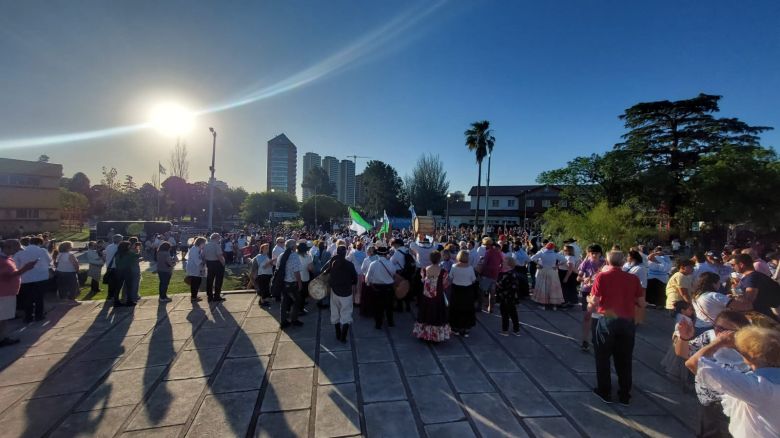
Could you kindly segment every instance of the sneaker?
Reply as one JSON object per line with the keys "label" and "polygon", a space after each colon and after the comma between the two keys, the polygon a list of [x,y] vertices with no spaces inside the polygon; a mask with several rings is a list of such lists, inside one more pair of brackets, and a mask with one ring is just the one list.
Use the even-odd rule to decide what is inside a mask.
{"label": "sneaker", "polygon": [[507,331],[501,331],[498,333],[502,336],[509,336],[509,332]]}
{"label": "sneaker", "polygon": [[452,334],[456,336],[461,336],[461,332],[457,331],[452,331]]}
{"label": "sneaker", "polygon": [[593,392],[600,400],[606,404],[611,404],[613,403],[611,397],[612,396],[605,396],[601,394],[598,390],[594,388]]}
{"label": "sneaker", "polygon": [[518,337],[521,336],[521,332],[518,330],[519,331],[515,331],[514,330],[513,335]]}
{"label": "sneaker", "polygon": [[168,297],[164,297],[159,299],[159,302],[163,303],[167,303],[172,301],[172,299]]}
{"label": "sneaker", "polygon": [[468,338],[470,335],[471,334],[467,331],[464,331],[462,335],[464,338]]}
{"label": "sneaker", "polygon": [[626,397],[619,397],[619,404],[622,406],[627,407],[629,406],[630,398]]}
{"label": "sneaker", "polygon": [[194,303],[203,301],[202,300],[202,298],[198,297],[194,298],[191,298],[191,302]]}
{"label": "sneaker", "polygon": [[583,341],[580,347],[582,352],[588,352],[589,350],[589,344],[587,341]]}

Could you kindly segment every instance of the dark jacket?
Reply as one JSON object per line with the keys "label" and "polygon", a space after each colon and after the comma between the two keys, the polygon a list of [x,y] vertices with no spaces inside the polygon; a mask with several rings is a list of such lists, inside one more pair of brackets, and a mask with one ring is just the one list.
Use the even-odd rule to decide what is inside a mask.
{"label": "dark jacket", "polygon": [[342,256],[337,256],[332,258],[325,271],[330,274],[328,282],[330,287],[337,296],[346,297],[352,295],[352,286],[357,284],[357,275],[353,263],[347,260]]}

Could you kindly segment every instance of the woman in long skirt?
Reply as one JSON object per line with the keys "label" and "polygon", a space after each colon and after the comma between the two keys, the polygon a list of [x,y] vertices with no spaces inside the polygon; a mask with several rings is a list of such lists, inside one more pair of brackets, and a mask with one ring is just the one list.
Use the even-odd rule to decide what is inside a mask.
{"label": "woman in long skirt", "polygon": [[547,309],[551,308],[555,309],[564,302],[560,280],[558,274],[558,264],[566,264],[566,259],[562,254],[555,252],[555,245],[551,242],[546,244],[545,248],[532,256],[531,261],[537,263],[536,281],[533,296],[533,300]]}
{"label": "woman in long skirt", "polygon": [[469,337],[469,329],[475,326],[476,322],[475,313],[475,302],[477,297],[476,282],[476,275],[473,268],[469,263],[469,255],[468,251],[459,251],[456,258],[457,263],[450,268],[449,277],[451,281],[451,296],[449,311],[449,321],[451,328],[456,335],[460,335],[465,337]]}
{"label": "woman in long skirt", "polygon": [[448,322],[446,298],[444,292],[448,284],[447,272],[439,267],[442,255],[437,251],[433,251],[430,255],[431,265],[424,269],[422,277],[423,289],[422,293],[418,298],[418,310],[417,321],[414,326],[413,333],[417,338],[430,342],[441,342],[449,339],[451,330]]}

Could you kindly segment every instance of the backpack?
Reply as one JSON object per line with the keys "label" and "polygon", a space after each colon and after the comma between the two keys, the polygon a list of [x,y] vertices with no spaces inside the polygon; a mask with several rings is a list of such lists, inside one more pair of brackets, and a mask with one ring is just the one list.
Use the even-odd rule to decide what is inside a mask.
{"label": "backpack", "polygon": [[398,272],[400,276],[410,281],[415,271],[416,266],[416,262],[413,256],[407,252],[402,252],[404,259],[404,267]]}

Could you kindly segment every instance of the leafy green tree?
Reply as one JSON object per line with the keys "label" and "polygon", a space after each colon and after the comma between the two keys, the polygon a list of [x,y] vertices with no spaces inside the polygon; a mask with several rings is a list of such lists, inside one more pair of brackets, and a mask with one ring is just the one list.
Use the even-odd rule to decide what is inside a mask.
{"label": "leafy green tree", "polygon": [[315,195],[303,202],[301,206],[301,215],[305,223],[310,225],[314,225],[315,209],[315,197],[316,199],[316,210],[317,224],[320,225],[327,223],[334,218],[341,218],[345,217],[347,213],[347,209],[346,205],[330,196],[324,195]]}
{"label": "leafy green tree", "polygon": [[73,218],[79,218],[83,219],[88,210],[89,204],[87,197],[82,194],[71,191],[65,188],[60,188],[60,206],[65,216]]}
{"label": "leafy green tree", "polygon": [[464,132],[465,139],[465,143],[469,151],[474,152],[478,166],[478,172],[477,195],[476,203],[477,207],[475,211],[475,225],[477,225],[480,210],[479,206],[481,182],[482,170],[482,161],[492,150],[495,143],[495,139],[490,128],[490,122],[485,120],[472,123],[470,128]]}
{"label": "leafy green tree", "polygon": [[417,210],[422,212],[428,209],[432,210],[434,214],[443,212],[446,207],[446,195],[449,190],[449,182],[442,162],[438,155],[428,154],[421,155],[412,171],[412,174],[406,177],[405,182],[407,192],[410,200]]}
{"label": "leafy green tree", "polygon": [[144,183],[138,190],[137,195],[139,202],[139,212],[142,219],[147,220],[151,220],[157,216],[157,207],[159,192],[156,187],[149,183]]}
{"label": "leafy green tree", "polygon": [[90,189],[90,181],[88,177],[84,173],[80,172],[76,172],[69,181],[67,186],[68,190],[88,196]]}
{"label": "leafy green tree", "polygon": [[597,243],[607,250],[616,244],[625,249],[641,241],[654,235],[655,230],[650,220],[641,213],[627,205],[610,207],[606,201],[601,201],[584,213],[580,213],[554,208],[545,212],[543,216],[543,233],[552,237],[554,242],[561,243],[565,238],[574,237],[586,245]]}
{"label": "leafy green tree", "polygon": [[161,183],[161,190],[165,207],[165,211],[169,217],[182,219],[181,217],[190,212],[191,208],[190,202],[192,198],[189,189],[187,182],[182,178],[175,176],[170,176]]}
{"label": "leafy green tree", "polygon": [[661,191],[661,198],[655,201],[667,204],[671,217],[675,216],[679,207],[684,203],[689,193],[686,183],[698,172],[700,160],[719,151],[726,146],[738,148],[751,148],[759,146],[759,134],[772,128],[751,126],[735,118],[716,118],[713,114],[719,111],[718,103],[722,96],[699,94],[696,98],[674,101],[668,100],[640,103],[628,108],[620,118],[625,121],[625,127],[630,130],[623,136],[624,142],[615,145],[615,150],[630,151],[636,158],[640,171],[667,176],[668,181]]}
{"label": "leafy green tree", "polygon": [[303,177],[302,187],[311,190],[312,195],[321,194],[330,196],[336,191],[335,184],[330,179],[325,169],[321,167],[314,167]]}
{"label": "leafy green tree", "polygon": [[380,217],[385,209],[391,215],[398,215],[404,213],[407,207],[405,204],[403,182],[394,168],[390,165],[378,160],[371,160],[367,164],[363,174],[363,184],[365,192],[365,200],[362,206],[365,210],[368,216],[375,217]]}
{"label": "leafy green tree", "polygon": [[268,220],[270,211],[285,212],[294,212],[298,211],[298,202],[294,195],[286,192],[263,192],[259,193],[252,193],[247,196],[241,206],[241,217],[244,222],[251,223],[262,223]]}

